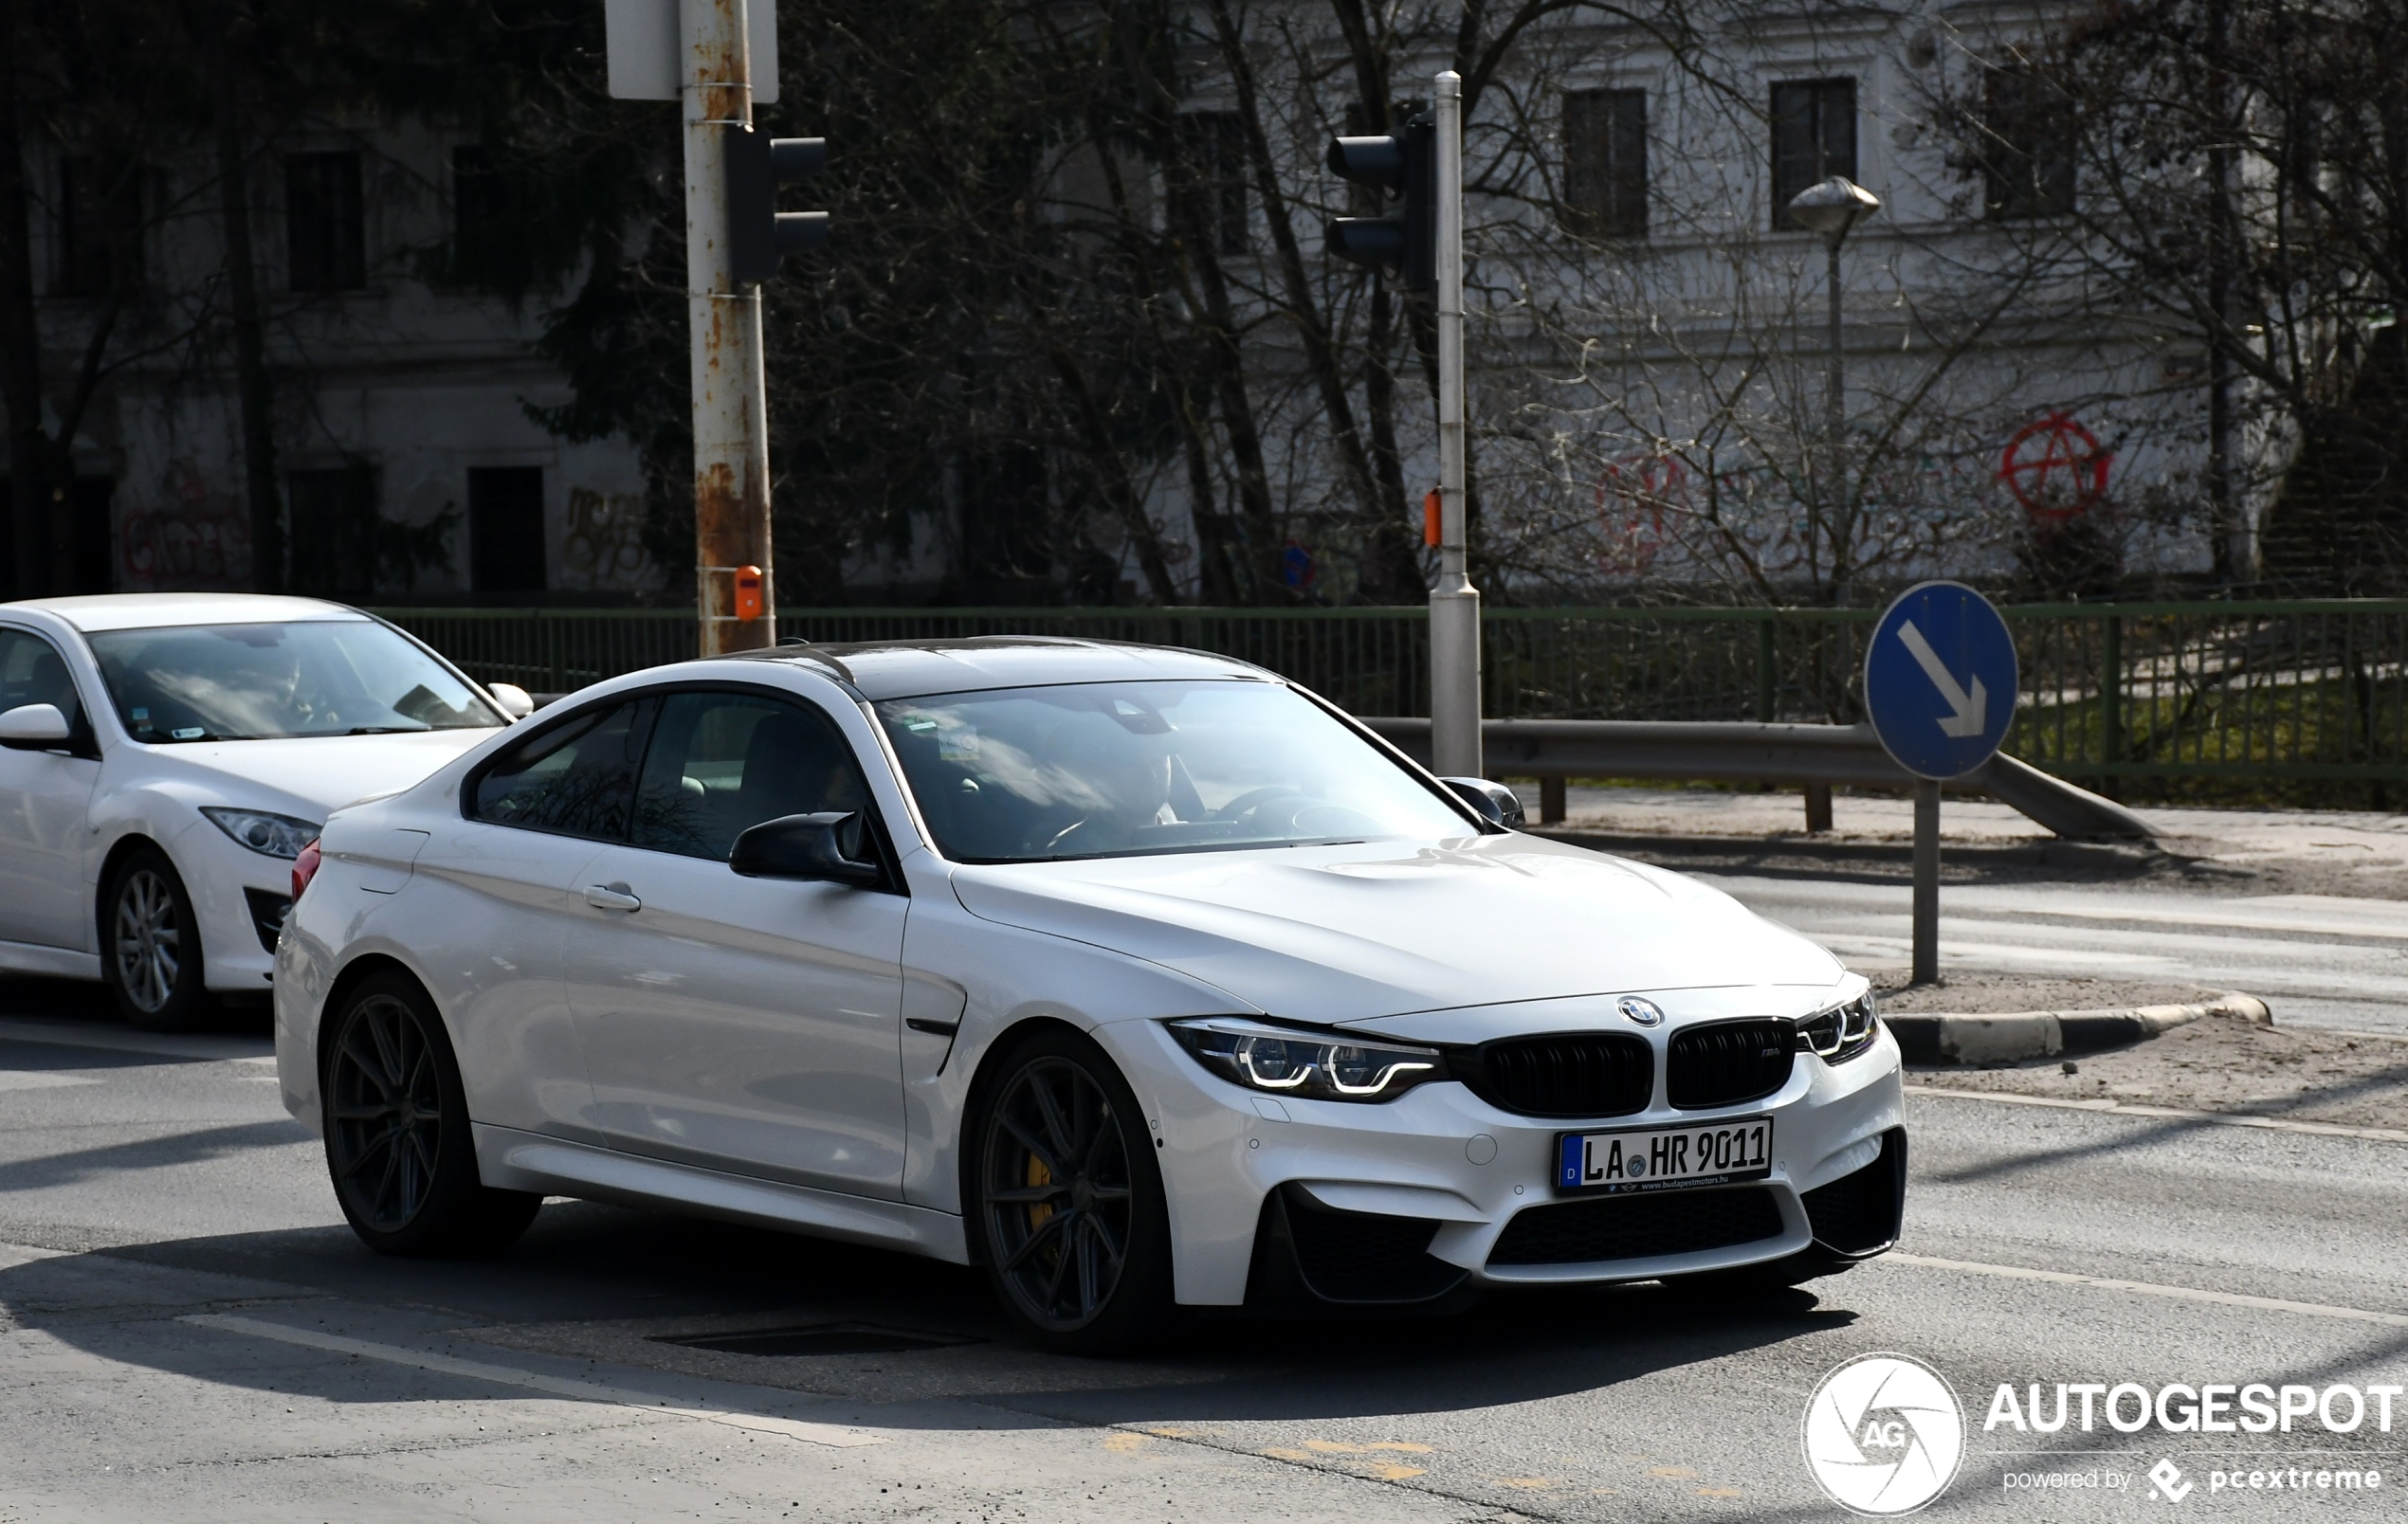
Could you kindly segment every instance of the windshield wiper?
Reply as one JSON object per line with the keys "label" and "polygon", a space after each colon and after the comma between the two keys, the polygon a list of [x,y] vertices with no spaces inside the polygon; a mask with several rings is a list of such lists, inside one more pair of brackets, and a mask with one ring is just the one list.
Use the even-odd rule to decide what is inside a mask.
{"label": "windshield wiper", "polygon": [[346,736],[371,735],[397,734],[417,734],[429,731],[433,727],[421,724],[410,726],[360,726],[352,728],[343,733]]}

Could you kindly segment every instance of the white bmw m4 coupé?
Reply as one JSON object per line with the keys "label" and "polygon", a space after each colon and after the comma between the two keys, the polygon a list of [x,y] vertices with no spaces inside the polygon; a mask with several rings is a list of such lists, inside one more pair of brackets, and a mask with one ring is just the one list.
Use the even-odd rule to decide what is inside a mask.
{"label": "white bmw m4 coup\u00e9", "polygon": [[1141,1340],[1183,1307],[1440,1309],[1487,1288],[1694,1277],[1790,1285],[1886,1250],[1897,1237],[1906,1172],[1898,1054],[1865,985],[1823,950],[1682,876],[1523,834],[1492,786],[1436,779],[1330,705],[1259,667],[1187,651],[1031,637],[784,648],[647,671],[589,688],[389,797],[337,812],[298,867],[304,882],[276,959],[276,1036],[285,1104],[322,1135],[340,1206],[366,1243],[392,1254],[467,1252],[508,1242],[551,1193],[689,1210],[985,1266],[1006,1309],[1040,1342],[1093,1352]]}

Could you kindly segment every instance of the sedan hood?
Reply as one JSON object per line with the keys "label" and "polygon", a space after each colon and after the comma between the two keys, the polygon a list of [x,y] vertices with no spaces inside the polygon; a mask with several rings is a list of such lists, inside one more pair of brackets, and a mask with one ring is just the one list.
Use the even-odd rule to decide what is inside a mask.
{"label": "sedan hood", "polygon": [[979,917],[1097,945],[1169,967],[1206,982],[1268,1013],[1333,1024],[1436,1009],[1598,993],[1745,985],[1830,985],[1845,971],[1833,955],[1796,934],[1760,918],[1723,893],[1673,873],[1522,834],[1428,844],[1398,843],[958,867],[953,882],[963,906]]}
{"label": "sedan hood", "polygon": [[333,810],[358,800],[408,789],[468,749],[500,733],[497,728],[467,728],[392,735],[185,743],[154,748],[154,756],[175,764],[188,783],[221,792],[228,805],[305,814],[320,821]]}

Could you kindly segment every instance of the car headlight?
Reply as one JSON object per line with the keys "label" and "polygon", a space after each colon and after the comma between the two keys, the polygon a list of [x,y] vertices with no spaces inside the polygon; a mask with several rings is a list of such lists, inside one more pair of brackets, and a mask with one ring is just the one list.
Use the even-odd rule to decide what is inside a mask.
{"label": "car headlight", "polygon": [[296,859],[302,848],[318,836],[320,827],[311,822],[279,814],[225,807],[204,807],[200,812],[238,844],[265,855],[288,860]]}
{"label": "car headlight", "polygon": [[1256,1091],[1321,1099],[1377,1102],[1389,1100],[1420,1083],[1449,1078],[1443,1055],[1436,1050],[1304,1032],[1224,1018],[1201,1018],[1166,1023],[1177,1042],[1205,1067],[1221,1078]]}
{"label": "car headlight", "polygon": [[1871,1046],[1879,1029],[1874,996],[1870,990],[1852,1001],[1797,1022],[1798,1049],[1815,1053],[1828,1063],[1838,1063],[1858,1056]]}

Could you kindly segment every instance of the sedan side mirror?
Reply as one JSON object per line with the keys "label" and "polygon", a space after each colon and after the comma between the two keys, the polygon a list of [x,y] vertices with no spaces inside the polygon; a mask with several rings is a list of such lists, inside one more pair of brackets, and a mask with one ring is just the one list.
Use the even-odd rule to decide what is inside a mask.
{"label": "sedan side mirror", "polygon": [[514,722],[524,718],[535,711],[536,705],[532,697],[527,691],[518,685],[504,682],[497,682],[487,685],[487,691],[508,717]]}
{"label": "sedan side mirror", "polygon": [[1509,829],[1521,829],[1526,825],[1523,807],[1513,790],[1502,784],[1480,778],[1447,777],[1439,779],[1481,815],[1494,825]]}
{"label": "sedan side mirror", "polygon": [[66,745],[71,734],[68,722],[57,705],[45,702],[21,705],[0,714],[0,747],[15,750],[50,750]]}
{"label": "sedan side mirror", "polygon": [[785,816],[757,824],[741,832],[733,844],[728,863],[736,874],[750,877],[835,881],[864,887],[882,883],[885,872],[877,862],[854,860],[845,854],[841,837],[848,827],[860,820],[859,812],[829,811]]}

